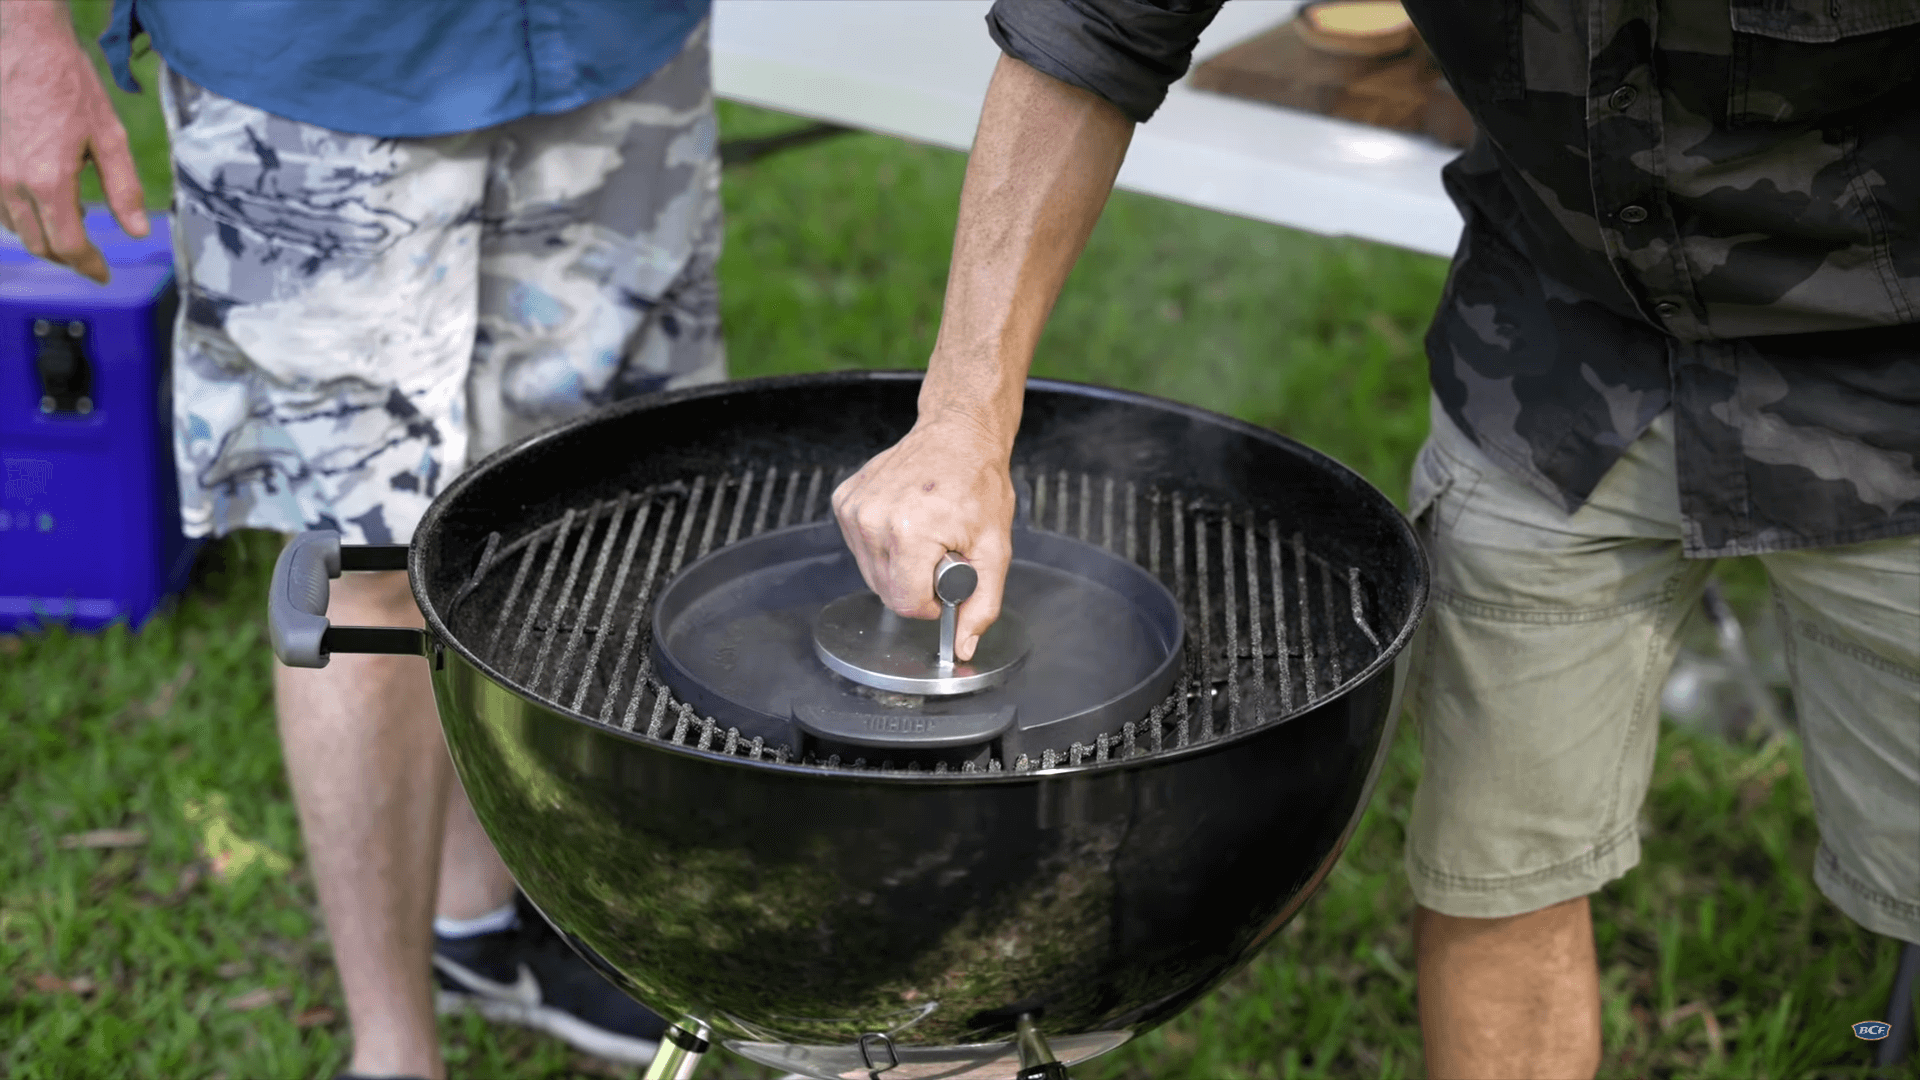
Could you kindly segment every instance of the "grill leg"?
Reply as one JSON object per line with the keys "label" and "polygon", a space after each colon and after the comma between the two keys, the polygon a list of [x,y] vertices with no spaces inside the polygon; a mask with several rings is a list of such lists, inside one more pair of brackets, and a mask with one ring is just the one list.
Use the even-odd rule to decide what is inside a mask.
{"label": "grill leg", "polygon": [[1028,1015],[1021,1015],[1017,1028],[1017,1044],[1019,1049],[1022,1067],[1015,1080],[1069,1080],[1067,1070],[1054,1056]]}
{"label": "grill leg", "polygon": [[700,1061],[711,1045],[706,1040],[675,1026],[669,1025],[656,1055],[645,1074],[644,1080],[691,1080]]}

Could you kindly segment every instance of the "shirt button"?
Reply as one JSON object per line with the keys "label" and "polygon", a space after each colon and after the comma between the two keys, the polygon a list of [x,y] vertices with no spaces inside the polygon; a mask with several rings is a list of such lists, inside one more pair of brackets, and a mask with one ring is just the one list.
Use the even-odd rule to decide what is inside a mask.
{"label": "shirt button", "polygon": [[1620,210],[1618,215],[1621,220],[1629,224],[1638,224],[1648,219],[1648,212],[1643,206],[1633,204],[1624,207]]}
{"label": "shirt button", "polygon": [[1611,93],[1608,99],[1610,106],[1617,111],[1624,111],[1630,107],[1637,98],[1637,91],[1630,86],[1621,86]]}
{"label": "shirt button", "polygon": [[1656,314],[1663,319],[1670,319],[1682,312],[1679,304],[1669,301],[1663,301],[1656,304],[1654,309]]}

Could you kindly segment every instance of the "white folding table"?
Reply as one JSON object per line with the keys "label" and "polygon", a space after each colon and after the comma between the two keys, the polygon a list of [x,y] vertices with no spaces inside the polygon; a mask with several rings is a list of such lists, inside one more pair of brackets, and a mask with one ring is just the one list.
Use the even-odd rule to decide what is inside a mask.
{"label": "white folding table", "polygon": [[[1184,83],[1174,86],[1160,111],[1137,131],[1117,185],[1125,189],[1326,235],[1349,235],[1443,256],[1453,253],[1462,222],[1440,184],[1439,169],[1456,152],[1424,138],[1193,89]],[[999,53],[983,23],[991,0],[716,0],[713,36],[714,87],[722,97],[815,119],[964,151],[970,146],[986,87]],[[1297,0],[1232,0],[1201,38],[1196,63],[1289,17]]]}

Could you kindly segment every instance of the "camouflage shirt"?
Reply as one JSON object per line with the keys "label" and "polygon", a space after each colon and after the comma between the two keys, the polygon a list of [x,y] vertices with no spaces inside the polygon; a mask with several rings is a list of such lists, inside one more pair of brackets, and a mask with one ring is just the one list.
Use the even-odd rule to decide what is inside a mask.
{"label": "camouflage shirt", "polygon": [[[1490,455],[1572,512],[1660,411],[1674,409],[1685,553],[1702,558],[1846,543],[1920,532],[1920,0],[1404,0],[1420,32],[1480,127],[1475,143],[1442,174],[1466,225],[1427,343],[1433,389],[1450,416]],[[1001,49],[1043,72],[1101,95],[1143,121],[1181,74],[1220,0],[998,0],[987,21]]]}

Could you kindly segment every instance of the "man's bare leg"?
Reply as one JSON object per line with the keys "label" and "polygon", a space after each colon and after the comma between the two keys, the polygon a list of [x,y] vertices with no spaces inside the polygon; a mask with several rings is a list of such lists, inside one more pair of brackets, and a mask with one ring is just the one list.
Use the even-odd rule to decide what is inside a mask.
{"label": "man's bare leg", "polygon": [[1598,973],[1589,902],[1583,897],[1520,916],[1495,919],[1457,918],[1418,907],[1415,918],[1419,1012],[1429,1077],[1439,1080],[1552,1080],[1593,1077],[1600,1061],[1600,1009]]}
{"label": "man's bare leg", "polygon": [[[417,657],[339,655],[323,670],[275,668],[281,739],[307,848],[355,1036],[350,1070],[364,1075],[443,1077],[430,974],[431,930],[444,824],[454,783],[424,663]],[[329,618],[341,625],[421,625],[403,573],[345,575],[333,582]]]}

